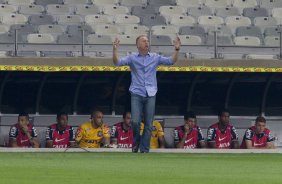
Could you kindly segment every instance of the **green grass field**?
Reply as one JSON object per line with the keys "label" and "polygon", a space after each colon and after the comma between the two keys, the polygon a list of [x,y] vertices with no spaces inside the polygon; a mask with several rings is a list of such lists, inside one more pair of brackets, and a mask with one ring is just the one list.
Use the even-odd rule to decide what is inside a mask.
{"label": "green grass field", "polygon": [[151,184],[167,184],[184,183],[195,184],[199,183],[210,184],[243,184],[247,183],[258,184],[281,184],[282,180],[282,155],[276,154],[189,154],[157,153],[144,154],[124,153],[0,153],[0,184],[7,184],[84,184],[92,183],[99,184],[109,184],[113,183],[118,184],[142,184],[146,183]]}

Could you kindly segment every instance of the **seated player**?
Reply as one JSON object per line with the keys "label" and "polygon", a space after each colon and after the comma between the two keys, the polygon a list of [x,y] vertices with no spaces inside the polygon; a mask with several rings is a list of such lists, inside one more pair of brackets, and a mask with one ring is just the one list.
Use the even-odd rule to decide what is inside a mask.
{"label": "seated player", "polygon": [[175,128],[174,133],[174,139],[175,147],[178,148],[187,149],[200,148],[204,148],[206,147],[205,140],[202,133],[201,129],[196,124],[196,115],[192,112],[188,112],[188,113],[184,115],[184,125],[180,126]]}
{"label": "seated player", "polygon": [[236,130],[235,127],[230,124],[230,115],[229,111],[225,109],[226,110],[223,110],[218,114],[219,122],[216,123],[212,125],[208,128],[207,135],[207,140],[208,146],[209,148],[226,149],[231,149],[229,148],[235,149],[239,148],[238,135]]}
{"label": "seated player", "polygon": [[257,117],[255,123],[255,125],[247,129],[244,136],[241,146],[242,149],[269,149],[274,148],[274,144],[273,143],[275,139],[271,134],[269,129],[266,128],[266,119],[263,117]]}
{"label": "seated player", "polygon": [[22,113],[18,115],[18,123],[12,126],[9,133],[9,146],[12,147],[16,147],[35,148],[39,148],[40,145],[37,136],[36,130],[33,125],[29,122],[29,115],[26,113]]}
{"label": "seated player", "polygon": [[93,111],[91,115],[91,120],[86,122],[79,126],[77,130],[75,140],[80,147],[83,148],[99,148],[103,145],[105,147],[109,147],[110,141],[110,134],[108,126],[104,124],[103,119],[103,113],[100,111]]}
{"label": "seated player", "polygon": [[124,148],[132,148],[133,140],[133,132],[131,126],[131,113],[129,112],[125,112],[123,115],[123,121],[115,124],[112,126],[111,135],[111,147]]}
{"label": "seated player", "polygon": [[69,126],[68,123],[68,117],[67,113],[58,113],[56,119],[57,123],[53,124],[47,128],[46,133],[46,147],[49,148],[62,148],[75,147],[75,136],[73,127]]}
{"label": "seated player", "polygon": [[[153,149],[161,148],[165,148],[165,144],[164,131],[160,122],[155,120],[156,121],[153,121],[152,131],[151,133],[150,148]],[[144,128],[144,123],[142,122],[141,121],[140,134],[142,136]]]}

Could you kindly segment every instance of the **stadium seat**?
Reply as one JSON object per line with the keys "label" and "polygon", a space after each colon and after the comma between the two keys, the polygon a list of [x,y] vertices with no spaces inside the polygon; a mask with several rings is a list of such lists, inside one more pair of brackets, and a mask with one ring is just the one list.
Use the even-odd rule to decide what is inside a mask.
{"label": "stadium seat", "polygon": [[97,44],[97,45],[101,44],[112,45],[113,39],[114,38],[110,35],[103,35],[93,34],[89,34],[87,37],[87,43],[90,44]]}
{"label": "stadium seat", "polygon": [[206,7],[205,6],[201,7],[196,7],[188,8],[188,15],[192,16],[197,17],[205,15],[212,15],[214,14],[211,8],[210,7]]}
{"label": "stadium seat", "polygon": [[119,35],[117,36],[120,41],[120,44],[123,45],[136,45],[136,38],[140,35],[136,35],[137,34],[133,35]]}
{"label": "stadium seat", "polygon": [[262,41],[263,36],[262,32],[260,28],[255,26],[240,26],[236,28],[236,36],[252,36],[260,38]]}
{"label": "stadium seat", "polygon": [[272,17],[255,17],[254,20],[254,25],[259,27],[263,30],[267,27],[273,27],[278,25],[278,23],[276,19]]}
{"label": "stadium seat", "polygon": [[172,25],[168,26],[162,25],[155,25],[157,26],[152,26],[151,30],[153,35],[174,35],[178,34],[179,31],[177,27]]}
{"label": "stadium seat", "polygon": [[151,35],[151,38],[150,43],[153,47],[155,45],[159,46],[172,45],[173,43],[173,42],[170,36],[166,35]]}
{"label": "stadium seat", "polygon": [[145,15],[155,15],[153,14],[157,15],[159,12],[159,7],[157,6],[151,6],[149,5],[145,7],[141,6],[143,7],[139,6],[133,6],[131,9],[132,15],[137,15],[135,16],[143,17]]}
{"label": "stadium seat", "polygon": [[181,41],[181,45],[201,45],[202,43],[202,38],[200,36],[192,35],[179,35],[179,37]]}
{"label": "stadium seat", "polygon": [[204,0],[189,0],[189,2],[186,1],[188,0],[176,0],[176,5],[184,7],[198,7],[202,5],[203,4],[202,1]]}
{"label": "stadium seat", "polygon": [[257,0],[233,0],[232,6],[233,4],[233,6],[238,8],[240,9],[249,8],[253,8],[258,6]]}
{"label": "stadium seat", "polygon": [[[3,33],[5,34],[0,34],[0,43],[5,44],[10,43],[14,43],[15,41],[15,34],[13,33]],[[20,36],[18,36],[18,40],[19,44],[21,42],[23,42],[22,37]]]}
{"label": "stadium seat", "polygon": [[223,8],[216,8],[215,11],[215,15],[218,16],[225,18],[225,17],[232,16],[240,16],[241,14],[240,10],[236,7],[227,7]]}
{"label": "stadium seat", "polygon": [[267,36],[264,38],[264,42],[265,46],[274,47],[279,47],[280,45],[280,37],[278,36]]}
{"label": "stadium seat", "polygon": [[128,14],[129,12],[129,11],[128,7],[124,6],[110,5],[107,5],[103,6],[103,13],[107,15],[111,15],[122,14]]}
{"label": "stadium seat", "polygon": [[248,36],[237,36],[239,37],[235,37],[234,40],[234,44],[238,46],[260,46],[261,44],[261,42],[259,38],[258,37]]}
{"label": "stadium seat", "polygon": [[65,34],[61,34],[63,35],[59,35],[58,38],[57,43],[62,44],[81,44],[82,42],[82,37],[79,35]]}
{"label": "stadium seat", "polygon": [[115,24],[139,24],[140,22],[140,18],[134,15],[120,14],[116,14],[114,20]]}
{"label": "stadium seat", "polygon": [[120,5],[130,7],[136,6],[143,7],[147,6],[148,2],[148,0],[120,0]]}
{"label": "stadium seat", "polygon": [[7,33],[9,32],[10,28],[8,25],[6,25],[0,24],[0,34]]}
{"label": "stadium seat", "polygon": [[28,14],[26,15],[36,14],[40,15],[41,14],[45,11],[45,8],[41,5],[21,5],[19,8],[19,13],[22,14]]}
{"label": "stadium seat", "polygon": [[28,19],[25,15],[21,14],[5,14],[3,15],[2,16],[2,23],[5,24],[26,24],[28,21]]}
{"label": "stadium seat", "polygon": [[72,5],[79,4],[88,4],[88,0],[63,0],[63,4],[68,4]]}
{"label": "stadium seat", "polygon": [[78,4],[76,5],[75,6],[75,11],[74,9],[75,14],[82,15],[97,14],[101,14],[102,12],[102,8],[98,6],[94,5],[82,4]]}
{"label": "stadium seat", "polygon": [[28,33],[36,33],[38,30],[36,25],[28,24],[19,24],[15,25],[11,25],[10,30],[13,34],[14,32],[14,30],[17,29],[17,31],[19,34],[23,33],[21,34]]}
{"label": "stadium seat", "polygon": [[164,16],[168,16],[174,14],[178,14],[185,15],[187,12],[185,8],[180,6],[160,6],[159,11],[160,15]]}
{"label": "stadium seat", "polygon": [[276,26],[277,27],[266,27],[264,30],[264,35],[265,37],[270,36],[279,36],[280,34],[280,28]]}
{"label": "stadium seat", "polygon": [[[230,36],[224,36],[218,35],[217,38],[217,44],[221,46],[229,46],[233,45],[233,42]],[[208,35],[206,40],[206,44],[209,45],[214,45],[215,40],[214,35]]]}
{"label": "stadium seat", "polygon": [[146,26],[149,27],[156,25],[162,25],[166,24],[166,20],[163,16],[157,15],[144,15],[146,16],[142,17],[141,22],[141,24]]}
{"label": "stadium seat", "polygon": [[57,4],[50,4],[46,6],[46,13],[52,15],[65,14],[67,15],[72,14],[71,9],[69,5]]}
{"label": "stadium seat", "polygon": [[277,56],[273,55],[263,54],[248,54],[244,56],[246,57],[244,58],[249,59],[263,59],[267,60],[272,59],[277,59]]}
{"label": "stadium seat", "polygon": [[233,1],[229,0],[205,0],[205,4],[204,2],[205,6],[206,6],[214,8],[222,8],[229,7],[231,6],[231,2]]}
{"label": "stadium seat", "polygon": [[148,34],[148,33],[150,29],[147,27],[143,25],[136,25],[132,24],[128,24],[121,27],[123,28],[122,32],[127,35],[132,35],[134,34],[139,35],[144,34],[144,35]]}
{"label": "stadium seat", "polygon": [[34,0],[6,0],[7,4],[20,5],[30,5],[34,4]]}
{"label": "stadium seat", "polygon": [[95,5],[118,5],[119,1],[117,0],[91,0],[89,1]]}
{"label": "stadium seat", "polygon": [[30,43],[55,43],[56,40],[54,38],[51,34],[28,34],[27,37],[27,42]]}
{"label": "stadium seat", "polygon": [[35,0],[35,3],[33,4],[45,6],[49,4],[62,4],[62,0]]}
{"label": "stadium seat", "polygon": [[216,16],[207,16],[209,15],[205,16],[206,15],[202,16],[199,16],[198,21],[199,25],[201,25],[205,27],[217,27],[224,24],[224,19],[222,17]]}
{"label": "stadium seat", "polygon": [[44,15],[30,15],[29,18],[29,23],[33,25],[49,24],[51,24],[55,23],[55,19],[52,15],[48,15],[42,14]]}
{"label": "stadium seat", "polygon": [[220,26],[215,27],[217,28],[211,27],[210,26],[207,30],[208,35],[214,35],[214,32],[217,31],[217,35],[223,36],[227,36],[232,37],[233,33],[230,27],[226,26],[227,25],[224,25]]}
{"label": "stadium seat", "polygon": [[52,34],[53,33],[57,34],[61,34],[65,33],[65,27],[61,25],[39,25],[38,28],[38,32],[42,34],[44,33],[48,33]]}
{"label": "stadium seat", "polygon": [[271,9],[279,7],[282,7],[282,1],[280,0],[261,0],[260,3],[260,7],[265,7],[263,8]]}
{"label": "stadium seat", "polygon": [[68,25],[66,29],[67,34],[76,35],[82,35],[82,28],[84,31],[85,36],[86,36],[92,33],[93,31],[91,27],[92,26],[84,25]]}
{"label": "stadium seat", "polygon": [[113,17],[109,15],[105,15],[93,14],[89,14],[91,15],[86,15],[85,18],[85,23],[90,25],[94,25],[100,23],[106,24],[110,24],[113,23]]}
{"label": "stadium seat", "polygon": [[0,16],[1,14],[14,13],[18,11],[18,6],[14,5],[0,4]]}
{"label": "stadium seat", "polygon": [[179,29],[180,35],[196,35],[201,37],[202,38],[206,36],[206,33],[204,27],[200,26],[182,26],[184,27],[180,27],[180,31]]}
{"label": "stadium seat", "polygon": [[83,20],[81,16],[79,15],[58,15],[57,18],[58,18],[57,20],[58,24],[69,25],[78,25],[83,23]]}
{"label": "stadium seat", "polygon": [[172,0],[150,0],[148,1],[149,5],[153,5],[164,6],[172,5],[172,3],[173,5]]}
{"label": "stadium seat", "polygon": [[95,34],[104,35],[116,35],[121,34],[121,31],[119,27],[115,25],[105,24],[98,24],[94,26],[93,25],[93,29],[95,33]]}
{"label": "stadium seat", "polygon": [[226,25],[230,27],[231,28],[234,33],[235,31],[235,29],[240,26],[249,26],[251,25],[251,21],[250,18],[246,17],[238,16],[228,16],[230,17],[226,17],[225,21]]}
{"label": "stadium seat", "polygon": [[276,18],[277,20],[279,25],[282,25],[282,8],[273,8],[272,11],[272,17]]}
{"label": "stadium seat", "polygon": [[181,15],[175,14],[177,15],[171,15],[169,18],[169,24],[177,26],[190,26],[195,24],[196,22],[194,18],[195,17],[185,15]]}
{"label": "stadium seat", "polygon": [[269,16],[268,13],[267,9],[263,8],[259,8],[255,7],[257,8],[244,8],[243,11],[243,16],[248,17],[252,20],[256,17],[267,17]]}

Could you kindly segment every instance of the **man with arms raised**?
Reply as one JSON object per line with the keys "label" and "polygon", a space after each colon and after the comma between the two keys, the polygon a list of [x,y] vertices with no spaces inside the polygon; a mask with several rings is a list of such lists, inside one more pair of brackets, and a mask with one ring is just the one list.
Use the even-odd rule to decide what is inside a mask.
{"label": "man with arms raised", "polygon": [[[113,63],[117,66],[121,66],[128,65],[131,70],[131,84],[129,90],[131,94],[131,103],[132,123],[134,142],[132,152],[136,153],[140,150],[141,153],[148,153],[150,149],[150,144],[152,128],[152,124],[154,119],[155,107],[156,96],[157,90],[157,76],[156,78],[157,67],[160,65],[173,65],[177,61],[180,48],[181,44],[179,36],[175,38],[174,45],[174,50],[171,57],[165,57],[158,54],[149,52],[150,45],[148,37],[145,35],[139,35],[136,40],[136,44],[138,52],[119,59],[117,50],[119,46],[119,41],[117,37],[113,43]],[[140,136],[140,125],[142,118],[142,114],[144,114],[144,130],[142,136]]]}

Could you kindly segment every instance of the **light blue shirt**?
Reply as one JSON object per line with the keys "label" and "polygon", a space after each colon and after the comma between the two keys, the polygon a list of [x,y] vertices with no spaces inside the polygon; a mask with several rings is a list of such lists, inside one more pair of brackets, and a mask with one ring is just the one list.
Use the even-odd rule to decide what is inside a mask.
{"label": "light blue shirt", "polygon": [[157,83],[156,74],[158,65],[173,65],[172,57],[165,57],[155,53],[149,53],[145,56],[143,56],[138,53],[134,53],[132,54],[127,56],[120,59],[116,65],[117,66],[122,66],[126,65],[130,66],[131,72],[131,84],[129,90],[131,93],[145,97],[150,96],[155,96],[157,92]]}

